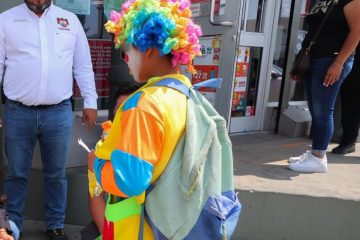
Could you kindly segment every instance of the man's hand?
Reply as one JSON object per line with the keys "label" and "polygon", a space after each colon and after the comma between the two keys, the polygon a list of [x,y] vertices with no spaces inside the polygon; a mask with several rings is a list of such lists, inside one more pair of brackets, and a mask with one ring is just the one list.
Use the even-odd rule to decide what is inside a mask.
{"label": "man's hand", "polygon": [[94,162],[96,158],[94,151],[93,149],[88,155],[88,168],[90,171],[94,171]]}
{"label": "man's hand", "polygon": [[97,117],[97,110],[95,109],[85,109],[84,108],[83,113],[82,123],[86,125],[87,127],[87,131],[90,131],[95,125],[95,124]]}

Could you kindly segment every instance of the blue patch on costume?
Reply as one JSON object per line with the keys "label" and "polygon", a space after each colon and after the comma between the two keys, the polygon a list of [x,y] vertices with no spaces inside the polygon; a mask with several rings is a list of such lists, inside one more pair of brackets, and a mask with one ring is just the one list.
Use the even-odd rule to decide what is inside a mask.
{"label": "blue patch on costume", "polygon": [[151,86],[162,86],[174,89],[182,93],[188,98],[189,98],[190,94],[190,90],[188,86],[187,86],[183,83],[177,79],[171,78],[165,78],[154,84]]}
{"label": "blue patch on costume", "polygon": [[96,158],[94,162],[94,171],[96,178],[97,182],[101,185],[101,173],[102,169],[106,162],[107,161],[97,158]]}
{"label": "blue patch on costume", "polygon": [[132,108],[136,108],[138,104],[140,98],[142,94],[142,92],[138,92],[133,95],[127,100],[126,101],[123,108],[123,112],[124,112]]}
{"label": "blue patch on costume", "polygon": [[152,178],[153,170],[153,165],[148,162],[123,151],[119,150],[114,150],[111,155],[111,161],[114,171],[114,175],[116,184],[119,189],[125,194],[130,197],[133,196],[137,196],[147,189],[150,184]]}

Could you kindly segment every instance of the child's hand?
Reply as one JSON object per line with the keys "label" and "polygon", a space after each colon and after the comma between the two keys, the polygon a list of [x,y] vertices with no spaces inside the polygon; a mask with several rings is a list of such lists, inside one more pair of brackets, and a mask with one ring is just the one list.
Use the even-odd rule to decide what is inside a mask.
{"label": "child's hand", "polygon": [[88,155],[88,168],[90,171],[94,171],[94,162],[96,158],[94,151],[95,150],[91,150],[89,154]]}
{"label": "child's hand", "polygon": [[0,230],[0,240],[13,240],[15,239],[11,236],[7,234],[6,229],[2,228]]}

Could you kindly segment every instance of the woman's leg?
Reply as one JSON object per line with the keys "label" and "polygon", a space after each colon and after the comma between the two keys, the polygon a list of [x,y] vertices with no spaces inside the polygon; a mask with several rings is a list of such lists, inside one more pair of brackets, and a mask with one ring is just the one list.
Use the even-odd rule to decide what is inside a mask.
{"label": "woman's leg", "polygon": [[304,81],[308,96],[309,106],[312,118],[312,135],[313,141],[311,153],[306,153],[297,161],[290,161],[289,168],[295,171],[312,172],[327,172],[327,167],[326,150],[332,135],[334,127],[333,118],[333,113],[336,97],[343,81],[350,71],[353,63],[353,58],[351,57],[345,63],[344,68],[338,81],[331,86],[326,87],[323,85],[324,77],[329,66],[333,63],[334,58],[329,58],[313,59],[312,62],[311,78]]}
{"label": "woman's leg", "polygon": [[326,87],[323,84],[324,77],[328,68],[333,62],[333,58],[327,58],[315,59],[313,60],[311,88],[312,96],[313,124],[313,136],[312,153],[316,156],[322,158],[325,156],[327,148],[333,133],[334,129],[333,115],[336,98],[339,91],[341,85],[346,77],[349,73],[351,69],[353,62],[353,56],[347,60],[345,64],[342,72],[338,81],[333,84],[333,85]]}

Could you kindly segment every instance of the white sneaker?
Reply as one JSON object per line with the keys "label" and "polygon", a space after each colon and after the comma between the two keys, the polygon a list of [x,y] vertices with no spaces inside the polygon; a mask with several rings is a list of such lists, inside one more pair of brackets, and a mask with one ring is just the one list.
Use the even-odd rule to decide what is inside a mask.
{"label": "white sneaker", "polygon": [[294,171],[303,172],[310,172],[325,173],[327,170],[327,160],[326,156],[322,159],[315,156],[310,153],[308,153],[306,157],[300,161],[294,162],[289,163],[289,164],[288,168]]}
{"label": "white sneaker", "polygon": [[311,154],[311,150],[307,150],[306,152],[299,156],[294,157],[290,157],[288,160],[288,163],[296,162],[301,161],[305,159],[310,152]]}

